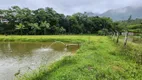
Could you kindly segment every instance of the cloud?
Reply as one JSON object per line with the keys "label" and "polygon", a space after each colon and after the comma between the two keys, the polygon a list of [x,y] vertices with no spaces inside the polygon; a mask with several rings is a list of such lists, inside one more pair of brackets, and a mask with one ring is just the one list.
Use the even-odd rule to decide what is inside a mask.
{"label": "cloud", "polygon": [[128,6],[138,6],[142,5],[142,1],[140,0],[2,0],[0,4],[0,8],[9,8],[11,6],[17,5],[21,7],[27,7],[33,9],[48,7],[52,7],[55,10],[60,13],[68,14],[72,14],[78,12],[86,12],[84,11],[90,12],[94,12],[101,13],[110,9],[114,9]]}

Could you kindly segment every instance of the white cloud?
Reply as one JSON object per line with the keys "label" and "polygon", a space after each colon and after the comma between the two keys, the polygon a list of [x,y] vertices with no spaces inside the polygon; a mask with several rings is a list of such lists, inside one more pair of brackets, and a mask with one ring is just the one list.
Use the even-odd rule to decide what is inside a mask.
{"label": "white cloud", "polygon": [[2,0],[0,3],[0,8],[7,8],[14,5],[17,5],[21,7],[28,7],[32,9],[42,8],[47,7],[51,7],[57,11],[57,12],[67,14],[72,14],[76,12],[85,12],[83,11],[97,12],[101,13],[109,9],[113,9],[118,8],[129,6],[137,6],[142,5],[142,1],[140,0]]}

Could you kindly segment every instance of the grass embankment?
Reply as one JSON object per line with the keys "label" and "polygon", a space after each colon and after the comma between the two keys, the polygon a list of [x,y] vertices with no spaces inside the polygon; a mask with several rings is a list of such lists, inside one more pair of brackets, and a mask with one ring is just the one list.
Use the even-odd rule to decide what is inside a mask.
{"label": "grass embankment", "polygon": [[25,36],[18,36],[14,35],[12,36],[8,36],[0,35],[0,41],[6,41],[4,42],[9,41],[14,42],[14,41],[18,42],[16,41],[21,42],[19,41],[24,42],[45,42],[49,41],[53,42],[56,41],[71,42],[86,42],[84,41],[88,40],[89,36],[87,36],[81,35],[83,36],[77,35],[51,35],[45,36],[47,35],[43,36],[38,35],[40,36],[28,35],[30,36],[26,35],[28,36],[23,35]]}
{"label": "grass embankment", "polygon": [[[69,56],[65,57],[61,60],[56,62],[50,66],[45,66],[47,65],[42,66],[38,69],[31,72],[27,73],[21,77],[18,78],[18,80],[120,80],[118,79],[125,80],[141,80],[142,78],[142,70],[141,59],[140,55],[142,54],[141,45],[138,49],[137,45],[135,45],[131,44],[124,48],[122,45],[117,45],[107,37],[96,37],[91,36],[91,42],[89,43],[86,41],[77,52],[74,56]],[[87,40],[88,38],[88,36],[79,36],[74,38]],[[67,36],[68,38],[72,38],[73,37]],[[138,55],[140,56],[135,56]]]}

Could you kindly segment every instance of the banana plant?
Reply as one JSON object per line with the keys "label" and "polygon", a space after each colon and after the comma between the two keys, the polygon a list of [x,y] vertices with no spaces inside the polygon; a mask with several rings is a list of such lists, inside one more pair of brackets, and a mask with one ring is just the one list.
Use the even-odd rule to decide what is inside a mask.
{"label": "banana plant", "polygon": [[21,35],[23,35],[23,30],[26,29],[24,24],[20,23],[18,25],[14,25],[16,26],[16,30],[20,30]]}
{"label": "banana plant", "polygon": [[29,25],[33,31],[36,36],[37,30],[41,30],[41,29],[38,25],[38,23],[30,23]]}
{"label": "banana plant", "polygon": [[41,22],[40,27],[43,28],[44,32],[43,30],[45,36],[47,33],[47,29],[51,28],[50,27],[50,24],[45,21],[43,22]]}

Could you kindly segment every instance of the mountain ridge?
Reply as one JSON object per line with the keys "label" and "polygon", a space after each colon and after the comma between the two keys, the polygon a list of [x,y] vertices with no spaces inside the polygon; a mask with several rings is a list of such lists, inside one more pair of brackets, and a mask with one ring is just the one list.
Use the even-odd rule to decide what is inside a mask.
{"label": "mountain ridge", "polygon": [[127,7],[115,9],[111,9],[101,14],[96,13],[92,13],[91,11],[91,15],[90,14],[90,12],[87,13],[88,16],[94,16],[108,17],[112,18],[114,21],[123,20],[127,20],[131,14],[132,18],[132,19],[141,18],[142,18],[142,6],[138,7],[127,6]]}

